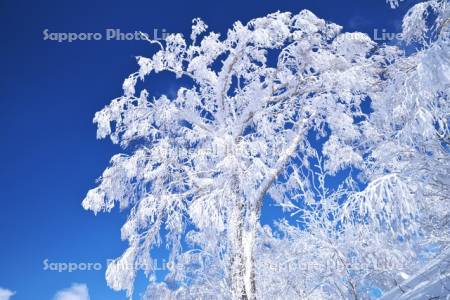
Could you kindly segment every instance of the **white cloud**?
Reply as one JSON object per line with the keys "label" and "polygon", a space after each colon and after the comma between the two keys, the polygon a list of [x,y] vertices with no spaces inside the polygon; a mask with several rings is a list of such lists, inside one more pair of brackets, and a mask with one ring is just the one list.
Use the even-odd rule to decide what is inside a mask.
{"label": "white cloud", "polygon": [[73,283],[70,288],[64,289],[60,291],[57,292],[53,299],[56,300],[88,300],[90,299],[87,286],[86,284]]}
{"label": "white cloud", "polygon": [[0,300],[8,300],[16,293],[10,290],[6,289],[0,287]]}

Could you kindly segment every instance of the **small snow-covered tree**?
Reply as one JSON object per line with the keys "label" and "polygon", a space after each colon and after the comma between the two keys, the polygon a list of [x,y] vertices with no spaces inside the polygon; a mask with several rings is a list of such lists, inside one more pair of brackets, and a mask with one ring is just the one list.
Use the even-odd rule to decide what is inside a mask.
{"label": "small snow-covered tree", "polygon": [[[450,2],[437,0],[420,3],[410,9],[403,20],[403,37],[406,42],[414,45],[419,50],[408,56],[397,57],[395,62],[386,68],[382,91],[372,96],[374,112],[367,127],[371,142],[368,164],[370,164],[370,178],[375,178],[388,190],[399,188],[404,193],[410,194],[413,199],[404,196],[397,198],[407,200],[404,205],[417,205],[417,210],[421,210],[418,223],[414,223],[424,231],[428,225],[433,226],[444,225],[433,234],[438,233],[448,243],[448,224],[450,217],[448,204],[450,192],[449,169],[450,171],[449,149],[450,75]],[[366,192],[378,199],[384,193],[375,190]]]}
{"label": "small snow-covered tree", "polygon": [[[124,94],[95,114],[94,122],[98,124],[97,138],[110,137],[112,141],[132,151],[114,156],[95,188],[89,191],[82,206],[95,212],[110,211],[118,203],[121,209],[129,210],[128,220],[122,227],[121,236],[130,244],[124,254],[109,265],[106,275],[109,286],[116,290],[125,290],[131,298],[137,269],[122,266],[145,265],[150,281],[145,297],[165,299],[248,299],[278,298],[277,293],[304,298],[356,298],[373,282],[383,287],[382,273],[351,269],[348,263],[362,260],[383,247],[390,247],[397,262],[407,263],[419,225],[426,217],[419,213],[424,206],[414,198],[418,193],[438,211],[449,199],[438,183],[448,188],[448,152],[441,144],[448,141],[448,40],[443,33],[448,26],[448,8],[445,1],[430,1],[423,7],[417,6],[405,17],[404,30],[406,39],[424,42],[428,29],[418,27],[431,9],[436,13],[438,27],[432,41],[414,55],[406,56],[398,48],[378,45],[363,33],[343,33],[341,26],[326,22],[305,9],[296,15],[278,12],[243,24],[237,21],[224,37],[207,30],[207,25],[200,19],[194,19],[189,41],[179,34],[168,36],[163,43],[152,41],[161,48],[151,58],[138,57],[139,71],[130,75],[123,83]],[[145,88],[137,92],[142,80],[161,72],[170,72],[184,81],[175,96],[154,97]],[[164,243],[170,251],[169,263],[175,266],[165,278],[169,284],[154,281],[151,249]],[[297,226],[281,219],[276,227],[262,226],[260,220],[264,201],[277,205],[298,221]],[[323,264],[330,255],[338,261],[334,269],[294,270],[266,268],[272,260],[279,264],[293,260]],[[333,178],[341,183],[332,187],[325,182]],[[364,106],[370,99],[373,113],[364,110]],[[438,167],[441,176],[427,177]]]}
{"label": "small snow-covered tree", "polygon": [[449,33],[450,7],[448,1],[424,1],[414,6],[408,11],[403,20],[403,41],[417,49],[407,56],[396,47],[384,47],[386,61],[379,66],[383,69],[381,81],[370,94],[372,112],[367,117],[360,126],[364,144],[360,149],[365,162],[359,167],[368,185],[362,191],[350,194],[342,208],[344,225],[350,221],[351,230],[362,227],[364,232],[373,237],[380,237],[392,254],[401,251],[401,255],[395,254],[396,270],[381,270],[385,275],[379,276],[375,273],[378,287],[389,288],[389,282],[396,284],[400,280],[399,275],[408,272],[413,272],[427,261],[426,256],[437,252],[436,247],[443,251],[449,247],[449,193],[450,184],[449,135],[450,53],[450,38]]}

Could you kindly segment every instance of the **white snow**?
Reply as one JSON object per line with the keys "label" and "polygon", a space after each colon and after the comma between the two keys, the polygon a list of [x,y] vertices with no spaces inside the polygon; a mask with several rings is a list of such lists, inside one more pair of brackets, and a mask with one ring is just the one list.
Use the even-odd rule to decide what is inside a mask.
{"label": "white snow", "polygon": [[450,251],[448,251],[434,259],[428,264],[416,275],[402,283],[396,288],[385,294],[380,300],[414,300],[437,299],[450,299]]}

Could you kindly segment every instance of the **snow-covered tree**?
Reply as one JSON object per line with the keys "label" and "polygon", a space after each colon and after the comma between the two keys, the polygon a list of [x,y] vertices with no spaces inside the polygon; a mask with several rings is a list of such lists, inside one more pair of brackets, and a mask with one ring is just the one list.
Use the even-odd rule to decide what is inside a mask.
{"label": "snow-covered tree", "polygon": [[[370,164],[370,179],[376,178],[388,191],[398,188],[410,194],[412,198],[398,196],[397,199],[407,200],[404,205],[417,205],[416,209],[420,211],[419,222],[414,223],[422,230],[426,229],[425,224],[435,226],[442,225],[436,233],[448,243],[449,226],[445,226],[450,220],[450,213],[448,204],[450,192],[449,130],[450,60],[450,6],[448,2],[435,0],[419,3],[410,9],[403,20],[403,37],[406,42],[413,43],[419,50],[408,56],[402,56],[385,69],[382,92],[372,95],[374,111],[367,126],[368,140],[371,144],[368,150],[369,157],[366,161]],[[365,193],[378,196],[377,201],[383,192],[376,189]]]}
{"label": "snow-covered tree", "polygon": [[[124,254],[109,265],[106,275],[109,286],[116,290],[125,290],[131,298],[137,269],[122,266],[145,265],[150,284],[144,297],[160,299],[261,299],[293,297],[316,299],[365,298],[371,286],[387,289],[394,285],[399,272],[417,252],[420,242],[444,244],[450,235],[436,237],[450,216],[448,205],[448,136],[450,66],[448,31],[449,8],[447,2],[435,0],[415,5],[404,19],[404,38],[420,48],[408,56],[397,47],[378,45],[363,33],[343,33],[341,27],[323,20],[306,10],[296,14],[278,12],[243,24],[237,21],[224,37],[210,31],[201,19],[194,19],[190,40],[178,34],[168,36],[163,43],[153,41],[160,49],[150,58],[138,57],[139,70],[123,81],[124,94],[95,114],[98,138],[110,137],[112,141],[131,151],[113,156],[97,187],[89,191],[82,206],[95,212],[112,210],[116,204],[130,212],[120,234],[130,244]],[[175,96],[155,96],[140,87],[142,81],[161,72],[170,72],[183,81]],[[156,282],[151,249],[163,244],[170,250],[169,263],[173,266],[164,282]],[[279,206],[289,219],[263,226],[260,220],[264,202]],[[370,269],[366,258],[378,255],[383,248],[390,249],[385,256],[396,262],[395,266]],[[289,261],[301,266],[314,264],[314,268],[285,268]],[[431,28],[426,21],[435,20]],[[331,258],[336,263],[328,267]]]}
{"label": "snow-covered tree", "polygon": [[[413,6],[407,13],[403,21],[403,40],[417,49],[412,54],[399,56],[385,69],[384,80],[379,93],[372,95],[373,112],[370,117],[366,131],[369,144],[366,162],[366,174],[370,183],[367,189],[354,197],[354,203],[373,203],[368,206],[379,210],[377,217],[380,226],[387,223],[395,230],[399,224],[406,230],[398,234],[399,238],[408,242],[415,248],[416,258],[408,264],[408,269],[413,272],[427,261],[426,256],[433,255],[449,247],[450,221],[449,199],[450,191],[449,128],[450,108],[449,104],[450,86],[450,37],[449,33],[450,7],[448,1],[427,1]],[[398,217],[388,219],[378,217],[390,215]],[[398,211],[408,212],[402,214]],[[429,251],[436,248],[440,250]]]}

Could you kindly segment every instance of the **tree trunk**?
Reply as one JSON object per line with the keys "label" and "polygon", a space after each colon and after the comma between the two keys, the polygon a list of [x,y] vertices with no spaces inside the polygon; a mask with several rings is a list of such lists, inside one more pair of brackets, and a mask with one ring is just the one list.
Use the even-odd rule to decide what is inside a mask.
{"label": "tree trunk", "polygon": [[256,300],[256,286],[255,247],[256,233],[257,227],[255,223],[257,212],[253,211],[246,215],[243,199],[238,199],[235,204],[230,219],[230,231],[231,259],[230,269],[232,293],[233,299],[248,300]]}
{"label": "tree trunk", "polygon": [[256,269],[255,248],[256,231],[257,227],[252,227],[251,229],[250,227],[251,233],[251,238],[249,241],[249,246],[248,244],[249,249],[247,258],[249,262],[248,265],[250,270],[248,270],[249,282],[249,288],[250,290],[249,295],[250,295],[249,299],[252,300],[256,300]]}
{"label": "tree trunk", "polygon": [[248,270],[246,270],[246,266],[248,266],[248,255],[249,251],[246,251],[246,240],[247,235],[245,217],[246,219],[246,213],[245,204],[240,191],[239,177],[236,175],[232,177],[231,187],[232,193],[232,207],[229,216],[229,231],[228,235],[230,250],[230,280],[233,300],[250,300],[249,295],[251,295],[248,285]]}
{"label": "tree trunk", "polygon": [[230,230],[229,234],[230,248],[230,270],[232,297],[235,300],[248,300],[247,291],[246,293],[245,276],[246,272],[245,267],[245,262],[243,241],[244,231],[244,206],[241,199],[236,199],[235,203],[234,203],[230,218]]}

